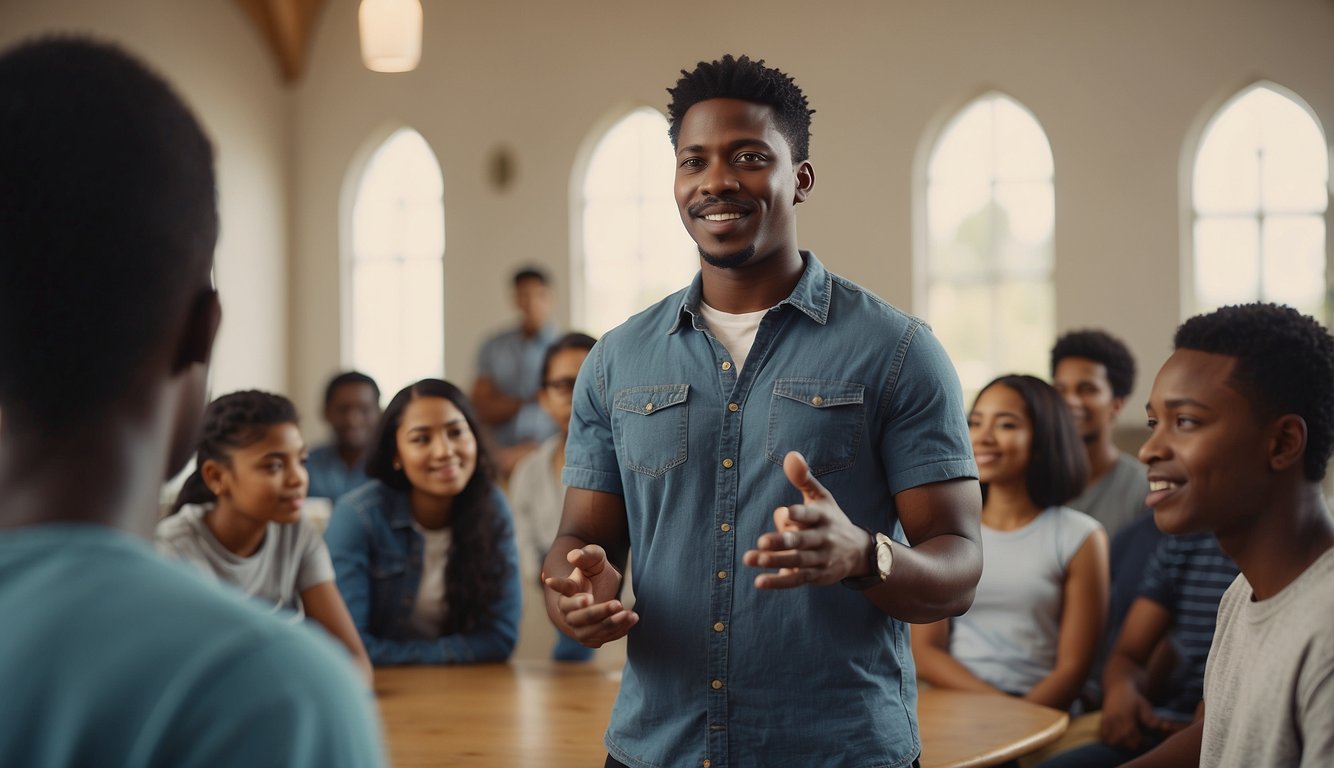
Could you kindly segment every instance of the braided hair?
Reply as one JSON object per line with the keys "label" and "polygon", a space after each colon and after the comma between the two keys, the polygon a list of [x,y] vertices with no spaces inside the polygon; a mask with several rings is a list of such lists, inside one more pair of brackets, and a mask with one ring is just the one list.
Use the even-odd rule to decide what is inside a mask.
{"label": "braided hair", "polygon": [[246,390],[224,395],[212,401],[207,407],[197,451],[195,470],[184,483],[171,510],[172,515],[186,505],[216,502],[217,498],[204,482],[202,473],[204,464],[210,460],[230,466],[232,452],[258,442],[270,426],[299,422],[295,405],[284,396],[256,390]]}

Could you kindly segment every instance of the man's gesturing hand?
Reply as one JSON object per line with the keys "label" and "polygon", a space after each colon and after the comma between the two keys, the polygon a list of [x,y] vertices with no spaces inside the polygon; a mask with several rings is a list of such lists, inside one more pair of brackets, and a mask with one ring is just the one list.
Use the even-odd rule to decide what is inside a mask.
{"label": "man's gesturing hand", "polygon": [[777,508],[774,512],[776,532],[760,535],[755,548],[744,553],[743,562],[749,566],[778,569],[777,573],[765,573],[755,577],[755,587],[763,589],[791,588],[808,584],[827,585],[836,583],[845,578],[863,576],[869,573],[868,553],[872,540],[870,534],[850,521],[827,490],[811,474],[807,462],[799,452],[791,451],[785,456],[783,469],[790,483],[803,494],[803,503]]}
{"label": "man's gesturing hand", "polygon": [[638,620],[638,614],[625,608],[616,597],[622,576],[608,561],[604,549],[596,544],[568,551],[567,559],[574,568],[568,577],[547,577],[543,580],[547,588],[559,594],[558,606],[566,625],[564,631],[585,646],[595,648],[624,636]]}

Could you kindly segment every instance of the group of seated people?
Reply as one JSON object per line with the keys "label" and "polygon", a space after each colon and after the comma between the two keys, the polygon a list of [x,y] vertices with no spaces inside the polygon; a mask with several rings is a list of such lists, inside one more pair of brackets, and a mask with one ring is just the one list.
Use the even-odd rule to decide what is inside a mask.
{"label": "group of seated people", "polygon": [[[516,646],[521,610],[520,558],[513,509],[527,525],[526,554],[540,562],[556,534],[565,490],[559,480],[575,378],[595,339],[573,332],[544,344],[531,391],[556,433],[520,454],[506,484],[496,465],[491,433],[467,395],[450,382],[428,378],[401,389],[380,414],[376,381],[358,372],[339,373],[326,387],[324,415],[335,439],[307,452],[292,402],[280,395],[251,391],[223,395],[208,405],[193,472],[157,532],[158,550],[191,562],[277,609],[314,620],[341,642],[369,680],[372,665],[472,663],[505,660]],[[1218,601],[1238,572],[1210,534],[1171,537],[1160,534],[1144,501],[1149,489],[1141,465],[1112,442],[1116,419],[1134,383],[1134,361],[1124,344],[1104,331],[1088,330],[1066,333],[1051,351],[1052,385],[1030,374],[998,376],[978,393],[967,419],[984,495],[981,535],[987,559],[971,610],[957,618],[912,627],[912,643],[919,680],[936,687],[1011,695],[1086,717],[1062,745],[1078,747],[1041,764],[1051,766],[1121,765],[1191,722],[1199,705]],[[336,499],[327,532],[300,512],[306,495]],[[586,660],[593,650],[558,632],[554,659]]]}
{"label": "group of seated people", "polygon": [[[11,697],[0,736],[0,754],[42,765],[104,764],[109,754],[131,765],[379,765],[385,756],[367,688],[376,665],[504,661],[516,646],[522,597],[521,556],[542,557],[557,537],[561,472],[576,375],[596,342],[580,333],[543,342],[530,385],[555,434],[496,460],[487,427],[513,410],[481,387],[480,406],[449,381],[426,379],[401,388],[380,414],[376,382],[352,372],[330,382],[325,405],[336,443],[308,452],[292,401],[278,394],[242,390],[203,404],[207,369],[222,310],[209,276],[218,228],[210,143],[181,101],[143,66],[110,47],[54,39],[0,55],[0,181],[0,223],[0,405],[4,406],[0,484],[0,610],[16,627],[0,635],[0,689],[40,693]],[[1157,764],[1171,764],[1172,745],[1198,756],[1202,689],[1211,684],[1210,716],[1244,735],[1232,744],[1205,740],[1203,752],[1214,765],[1261,744],[1310,766],[1334,752],[1334,727],[1295,728],[1299,718],[1274,710],[1331,711],[1327,585],[1333,562],[1329,516],[1319,489],[1334,443],[1334,338],[1315,321],[1276,305],[1247,305],[1191,319],[1176,332],[1177,350],[1157,378],[1147,411],[1152,434],[1138,452],[1149,473],[1116,448],[1112,429],[1133,385],[1134,365],[1123,344],[1101,331],[1077,331],[1059,339],[1051,355],[1053,385],[1029,375],[1002,375],[980,390],[967,417],[982,493],[981,536],[986,558],[971,608],[956,618],[911,627],[917,677],[929,685],[1017,697],[1089,718],[1097,738],[1049,758],[1048,765],[1117,765],[1162,743]],[[156,531],[157,548],[256,598],[227,597],[127,536],[156,497],[163,473],[179,472],[193,453],[196,467]],[[308,495],[335,498],[326,531],[302,512]],[[320,625],[356,664],[341,663],[333,644],[264,614]],[[529,519],[531,552],[521,555],[512,507]],[[1214,533],[1250,566],[1241,578]],[[563,640],[552,654],[568,660],[588,657]],[[1273,672],[1272,685],[1240,673],[1250,666]],[[1155,525],[1208,533],[1159,536]],[[1239,543],[1236,529],[1262,534]],[[117,624],[135,632],[97,632]]]}
{"label": "group of seated people", "polygon": [[1003,375],[985,386],[975,399],[967,421],[984,496],[982,512],[983,572],[972,607],[959,618],[911,627],[918,680],[941,688],[1007,694],[1078,715],[1067,737],[1023,763],[1048,767],[1122,765],[1191,723],[1202,700],[1205,667],[1220,599],[1238,572],[1211,534],[1165,536],[1159,532],[1144,501],[1150,490],[1142,465],[1116,448],[1111,429],[1134,383],[1134,361],[1122,342],[1103,331],[1071,331],[1056,342],[1050,359],[1054,386],[1030,375]]}

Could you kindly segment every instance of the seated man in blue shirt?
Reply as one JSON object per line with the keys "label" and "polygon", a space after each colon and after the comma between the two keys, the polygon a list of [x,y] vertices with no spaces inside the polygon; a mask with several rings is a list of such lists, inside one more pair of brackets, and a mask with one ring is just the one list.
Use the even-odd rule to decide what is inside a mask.
{"label": "seated man in blue shirt", "polygon": [[309,477],[308,496],[336,500],[344,494],[367,482],[365,461],[380,415],[380,390],[373,378],[357,371],[348,371],[333,377],[326,386],[323,416],[333,432],[333,441],[316,447],[310,451],[307,466]]}
{"label": "seated man in blue shirt", "polygon": [[0,408],[0,618],[0,766],[91,767],[189,768],[269,765],[316,768],[384,765],[373,701],[346,654],[309,628],[292,626],[239,594],[219,588],[186,565],[164,561],[139,536],[153,528],[163,476],[177,473],[190,455],[203,410],[207,367],[221,313],[210,278],[218,226],[212,146],[188,108],[164,82],[115,47],[53,37],[0,52]]}
{"label": "seated man in blue shirt", "polygon": [[[727,56],[684,74],[672,92],[670,137],[676,150],[675,194],[682,221],[700,250],[700,272],[691,285],[607,333],[591,352],[577,378],[563,480],[569,487],[557,539],[545,561],[548,613],[559,628],[592,648],[628,635],[627,666],[605,739],[609,765],[864,767],[914,764],[921,750],[916,725],[916,689],[906,622],[930,622],[967,611],[980,574],[979,493],[957,377],[942,348],[924,324],[827,270],[813,254],[797,248],[795,209],[812,191],[815,177],[808,155],[810,113],[806,98],[790,77],[755,60]],[[634,555],[634,609],[617,599],[618,563],[627,546]],[[911,547],[889,540],[898,522]]]}

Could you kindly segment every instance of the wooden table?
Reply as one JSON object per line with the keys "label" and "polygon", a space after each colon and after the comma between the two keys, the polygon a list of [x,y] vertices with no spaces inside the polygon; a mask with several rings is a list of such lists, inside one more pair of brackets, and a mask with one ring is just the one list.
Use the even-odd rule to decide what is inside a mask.
{"label": "wooden table", "polygon": [[[560,665],[547,662],[522,662],[506,665],[377,668],[376,691],[393,765],[399,768],[434,766],[491,766],[511,768],[601,768],[606,752],[601,740],[619,684],[619,674],[590,665]],[[924,768],[968,768],[995,765],[1041,747],[1059,737],[1067,725],[1067,714],[1008,697],[924,689],[918,697]]]}

